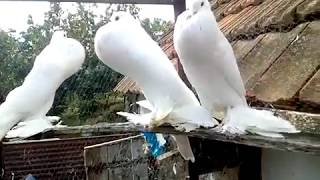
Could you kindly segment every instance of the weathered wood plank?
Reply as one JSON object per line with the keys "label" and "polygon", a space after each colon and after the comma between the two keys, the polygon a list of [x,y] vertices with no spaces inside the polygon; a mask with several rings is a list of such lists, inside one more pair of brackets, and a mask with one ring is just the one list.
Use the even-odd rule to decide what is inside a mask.
{"label": "weathered wood plank", "polygon": [[288,0],[229,0],[222,4],[216,3],[212,4],[212,8],[222,29],[226,34],[229,40],[252,39],[263,33],[272,32],[285,32],[292,29],[298,24],[312,20],[319,16],[320,4],[318,0],[294,0],[296,1]]}
{"label": "weathered wood plank", "polygon": [[[259,25],[261,29],[261,30],[268,28],[279,30],[284,30],[289,28],[290,30],[290,26],[295,26],[293,25],[297,23],[295,18],[297,5],[298,6],[306,0],[294,0],[296,1],[288,0],[282,0],[280,1],[276,0],[272,0],[276,3],[272,3],[274,4],[274,6],[270,6],[270,8],[262,14],[263,18],[262,18],[257,21],[257,25]],[[268,4],[266,1],[265,5],[268,6]]]}
{"label": "weathered wood plank", "polygon": [[146,157],[142,150],[144,141],[142,135],[131,137],[108,142],[96,145],[88,146],[84,148],[84,154],[86,173],[88,180],[118,180],[116,179],[127,180],[136,179],[147,180],[148,178],[147,170],[148,168]]}
{"label": "weathered wood plank", "polygon": [[[132,167],[117,167],[119,168],[114,168],[108,169],[108,174],[109,179],[107,180],[132,180],[133,178],[133,172]],[[147,171],[146,168],[145,171]],[[91,179],[94,180],[96,179]]]}
{"label": "weathered wood plank", "polygon": [[[136,127],[130,123],[98,123],[100,124],[92,125],[78,126],[68,127],[49,129],[43,133],[49,135],[45,137],[61,137],[70,135],[74,134],[82,136],[94,136],[104,134],[121,133],[125,132],[126,133],[136,133],[139,131],[130,131]],[[315,134],[320,134],[320,114],[305,113],[301,112],[282,110],[271,110],[276,114],[288,120],[293,123],[296,127],[304,133]],[[125,124],[129,131],[124,131]]]}
{"label": "weathered wood plank", "polygon": [[214,12],[217,19],[218,20],[219,20],[224,17],[226,16],[225,13],[226,11],[236,5],[236,4],[238,0],[229,0],[231,1],[227,1],[227,3],[223,2],[225,3],[221,3],[218,1],[216,1],[216,3],[212,5],[212,8]]}
{"label": "weathered wood plank", "polygon": [[320,1],[318,0],[306,0],[298,6],[296,10],[297,16],[300,21],[308,19],[312,19],[312,15],[313,16],[320,12]]}
{"label": "weathered wood plank", "polygon": [[320,114],[303,113],[299,112],[287,111],[277,111],[274,113],[285,119],[287,119],[292,123],[300,130],[304,133],[307,133],[316,135],[320,135]]}
{"label": "weathered wood plank", "polygon": [[252,40],[240,40],[238,41],[232,46],[237,60],[238,62],[242,61],[242,59],[246,57],[251,50],[257,45],[265,35],[266,34],[263,34]]}
{"label": "weathered wood plank", "polygon": [[239,178],[239,167],[229,168],[225,167],[227,168],[222,169],[224,170],[222,171],[211,173],[204,174],[199,176],[199,180],[210,180],[214,179],[215,180],[238,180]]}
{"label": "weathered wood plank", "polygon": [[320,70],[318,70],[318,72],[314,75],[300,92],[299,97],[300,100],[303,101],[320,104]]}
{"label": "weathered wood plank", "polygon": [[156,176],[158,180],[164,180],[171,179],[180,180],[184,180],[187,178],[188,174],[188,162],[183,159],[177,150],[173,150],[164,154],[158,158],[159,162],[159,170],[157,175]]}
{"label": "weathered wood plank", "polygon": [[276,111],[276,114],[281,114],[281,116],[288,117],[288,120],[294,123],[298,129],[304,133],[287,135],[285,139],[277,139],[253,135],[241,135],[225,133],[221,133],[220,128],[206,129],[198,129],[189,133],[179,132],[167,127],[161,127],[153,129],[145,128],[141,126],[136,126],[131,123],[103,123],[91,126],[86,126],[68,127],[51,129],[47,131],[53,137],[57,136],[62,137],[63,135],[78,134],[88,136],[123,132],[130,133],[137,133],[143,131],[151,131],[169,134],[185,134],[189,136],[193,136],[208,139],[239,144],[241,144],[258,147],[270,148],[274,149],[298,152],[302,152],[320,155],[320,136],[315,136],[315,134],[319,133],[320,125],[320,114],[310,114],[288,111]]}
{"label": "weathered wood plank", "polygon": [[279,100],[285,100],[290,99],[296,95],[300,89],[313,74],[318,66],[320,65],[320,51],[317,49],[320,45],[320,21],[314,21],[307,26],[304,30],[290,46],[279,58],[257,83],[253,89],[257,98],[263,101],[268,102],[275,102]]}
{"label": "weathered wood plank", "polygon": [[[307,25],[305,24],[299,26],[293,30],[287,33],[270,33],[263,37],[263,38],[254,48],[243,60],[239,62],[239,68],[244,82],[247,90],[249,90],[269,67],[285,50],[289,45],[305,27]],[[256,92],[252,92],[253,94]]]}

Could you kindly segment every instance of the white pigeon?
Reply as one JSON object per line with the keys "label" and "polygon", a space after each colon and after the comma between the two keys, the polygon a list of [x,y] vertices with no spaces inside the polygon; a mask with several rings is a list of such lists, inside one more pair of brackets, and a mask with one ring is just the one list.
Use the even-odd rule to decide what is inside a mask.
{"label": "white pigeon", "polygon": [[196,90],[200,100],[201,104],[216,116],[220,113],[226,114],[223,124],[223,129],[234,133],[238,133],[242,134],[249,130],[264,136],[279,137],[283,137],[279,132],[290,133],[295,133],[299,132],[290,122],[274,116],[272,112],[261,110],[252,109],[248,105],[245,98],[245,88],[242,80],[240,74],[232,47],[219,28],[214,15],[211,10],[210,3],[206,0],[191,0],[188,5],[188,9],[178,16],[174,32],[174,45],[187,76],[190,82]]}
{"label": "white pigeon", "polygon": [[[4,103],[0,105],[0,139],[2,139],[7,132],[7,138],[14,138],[12,137],[25,138],[31,136],[53,126],[52,122],[60,119],[59,117],[53,116],[46,116],[53,103],[56,90],[62,83],[65,80],[78,71],[84,62],[85,56],[85,51],[83,46],[77,40],[65,37],[63,31],[55,31],[50,42],[36,58],[33,67],[30,72],[26,77],[22,85],[14,89],[8,94]],[[9,130],[17,124],[10,132]]]}
{"label": "white pigeon", "polygon": [[[210,113],[206,109],[201,107],[194,94],[187,87],[180,78],[173,65],[169,60],[166,55],[158,45],[146,32],[141,26],[139,22],[134,19],[130,14],[123,12],[118,12],[111,17],[111,22],[101,27],[97,32],[95,38],[95,50],[98,58],[111,68],[120,73],[129,77],[138,83],[142,90],[148,102],[140,103],[140,105],[144,105],[147,109],[151,109],[151,113],[141,114],[132,114],[124,112],[120,112],[117,114],[124,116],[133,123],[152,126],[159,126],[166,123],[170,124],[180,130],[190,131],[201,126],[206,127],[214,127],[217,123],[210,117]],[[180,152],[185,159],[195,161],[187,136],[176,136],[178,148]]]}

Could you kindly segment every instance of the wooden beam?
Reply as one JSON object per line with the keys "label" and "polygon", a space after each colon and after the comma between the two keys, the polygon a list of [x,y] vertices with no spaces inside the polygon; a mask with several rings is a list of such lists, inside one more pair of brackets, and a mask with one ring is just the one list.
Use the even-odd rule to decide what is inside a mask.
{"label": "wooden beam", "polygon": [[93,125],[60,128],[48,130],[48,131],[43,133],[45,137],[61,137],[73,135],[82,136],[91,136],[116,133],[129,133],[133,132],[137,133],[143,131],[150,131],[168,134],[184,134],[189,136],[202,138],[212,140],[241,144],[251,146],[297,152],[303,152],[311,154],[316,154],[320,155],[320,136],[314,136],[319,132],[320,122],[320,115],[312,114],[307,114],[289,111],[278,111],[275,113],[279,114],[295,124],[298,129],[303,132],[299,134],[286,134],[284,138],[271,138],[254,135],[241,135],[226,133],[221,133],[221,129],[217,128],[209,129],[200,128],[188,133],[176,131],[171,127],[160,127],[152,129],[145,128],[142,126],[137,126],[131,123],[104,123]]}
{"label": "wooden beam", "polygon": [[38,2],[42,1],[53,2],[71,2],[96,3],[102,3],[119,4],[165,4],[172,5],[174,4],[176,0],[0,0],[1,1],[29,1]]}
{"label": "wooden beam", "polygon": [[175,0],[173,4],[174,5],[174,9],[175,21],[178,16],[180,14],[184,11],[186,10],[186,5],[185,0]]}
{"label": "wooden beam", "polygon": [[184,134],[190,136],[220,141],[246,145],[251,146],[274,149],[290,151],[297,152],[304,152],[312,154],[320,154],[320,137],[316,137],[309,135],[304,134],[292,135],[287,135],[285,139],[277,138],[269,138],[260,136],[252,135],[241,135],[226,133],[221,133],[218,128],[208,129],[198,129],[194,131],[188,133],[176,131],[171,127],[160,127],[153,129],[147,129],[142,126],[136,126],[131,123],[114,123],[110,124],[106,123],[93,126],[69,127],[60,128],[49,130],[51,135],[57,136],[61,136],[66,134],[75,133],[84,135],[91,136],[99,134],[105,134],[123,132],[134,132],[149,131],[170,134]]}

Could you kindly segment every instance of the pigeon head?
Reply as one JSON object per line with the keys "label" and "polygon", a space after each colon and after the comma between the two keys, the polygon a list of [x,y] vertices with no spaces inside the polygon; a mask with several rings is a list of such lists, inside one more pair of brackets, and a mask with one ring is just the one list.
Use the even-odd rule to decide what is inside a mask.
{"label": "pigeon head", "polygon": [[73,74],[79,70],[83,63],[85,58],[85,50],[83,46],[82,46],[80,42],[72,38],[67,37],[65,32],[63,31],[55,31],[53,34],[50,42],[48,51],[53,55],[45,60],[50,63],[61,70],[61,71],[69,76]]}
{"label": "pigeon head", "polygon": [[127,20],[131,21],[135,19],[130,13],[123,11],[117,11],[119,12],[115,12],[111,17],[111,22],[118,22],[122,21]]}
{"label": "pigeon head", "polygon": [[182,12],[177,18],[175,26],[175,32],[180,32],[183,28],[188,20],[192,17],[190,10],[185,10],[187,11]]}
{"label": "pigeon head", "polygon": [[210,4],[208,0],[193,0],[190,5],[191,5],[190,8],[190,9],[194,15],[195,14],[198,13],[200,10],[205,9],[210,9]]}
{"label": "pigeon head", "polygon": [[61,30],[57,31],[55,31],[52,36],[50,43],[61,40],[63,38],[67,37],[66,34],[66,32]]}

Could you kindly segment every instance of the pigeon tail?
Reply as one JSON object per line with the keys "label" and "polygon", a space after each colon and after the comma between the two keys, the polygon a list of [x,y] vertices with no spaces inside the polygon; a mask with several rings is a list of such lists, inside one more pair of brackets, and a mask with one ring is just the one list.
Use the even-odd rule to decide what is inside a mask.
{"label": "pigeon tail", "polygon": [[284,136],[279,133],[299,133],[300,131],[296,129],[294,125],[293,125],[288,121],[274,115],[271,111],[254,109],[246,106],[240,106],[229,109],[225,119],[225,123],[222,127],[223,131],[228,131],[231,133],[235,133],[244,134],[246,131],[264,136],[276,138],[281,138]]}
{"label": "pigeon tail", "polygon": [[[212,119],[210,113],[204,108],[199,105],[188,105],[178,108],[174,109],[170,112],[164,111],[166,113],[156,113],[153,109],[152,105],[148,101],[139,101],[137,104],[151,111],[151,113],[141,114],[134,114],[123,112],[118,112],[119,115],[124,116],[130,121],[136,124],[148,125],[155,126],[159,126],[165,123],[170,124],[179,130],[188,132],[197,128],[201,126],[206,127],[213,127],[219,123],[216,120]],[[175,140],[177,144],[178,150],[182,156],[186,160],[191,160],[193,163],[195,160],[190,144],[188,137],[184,135],[172,135]],[[155,117],[155,114],[161,115],[162,119]]]}
{"label": "pigeon tail", "polygon": [[17,126],[13,127],[13,129],[9,131],[5,137],[8,138],[20,138],[24,139],[32,136],[42,132],[47,129],[52,128],[53,126],[50,121],[51,119],[44,118],[40,118],[38,119],[34,119],[26,121],[23,121],[17,124]]}
{"label": "pigeon tail", "polygon": [[4,107],[7,105],[4,102],[0,107],[0,142],[8,132],[13,126],[19,122],[20,118],[20,116],[19,115],[6,110],[8,108]]}

